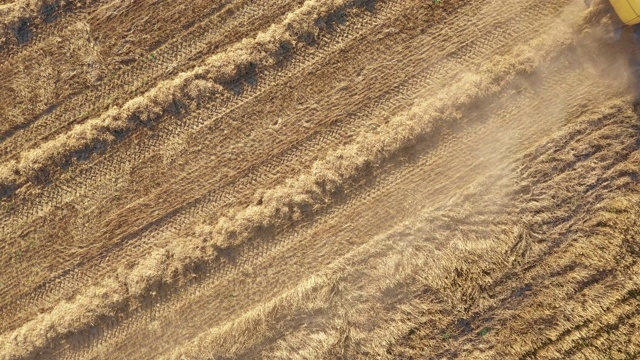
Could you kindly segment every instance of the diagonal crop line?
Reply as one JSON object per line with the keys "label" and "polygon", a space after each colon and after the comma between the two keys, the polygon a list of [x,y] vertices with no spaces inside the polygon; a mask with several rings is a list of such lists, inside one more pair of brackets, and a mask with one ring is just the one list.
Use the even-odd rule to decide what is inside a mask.
{"label": "diagonal crop line", "polygon": [[261,205],[253,205],[222,218],[215,226],[202,228],[196,235],[173,243],[167,248],[154,253],[142,262],[124,278],[111,278],[101,286],[92,287],[74,302],[60,304],[49,313],[41,315],[10,334],[3,335],[0,340],[4,352],[13,356],[26,356],[41,348],[54,338],[71,331],[78,326],[85,326],[101,316],[111,313],[129,297],[141,296],[157,283],[173,283],[181,270],[215,257],[219,249],[234,247],[251,240],[260,228],[277,226],[297,217],[309,206],[321,206],[330,201],[334,191],[367,168],[378,166],[395,153],[428,136],[439,127],[460,118],[459,111],[497,93],[517,76],[531,71],[553,54],[569,44],[571,33],[567,32],[564,36],[550,35],[539,38],[517,49],[508,57],[501,56],[493,59],[488,66],[477,73],[462,75],[459,80],[431,100],[417,105],[409,111],[396,117],[374,133],[362,135],[351,144],[329,154],[325,159],[317,161],[306,173],[264,193]]}
{"label": "diagonal crop line", "polygon": [[174,78],[160,83],[143,95],[129,101],[120,108],[113,107],[99,117],[91,119],[74,127],[67,133],[60,135],[36,148],[22,154],[19,159],[8,162],[0,168],[0,192],[9,195],[18,187],[41,177],[48,167],[60,165],[74,152],[92,149],[96,146],[116,142],[119,134],[125,133],[135,128],[137,123],[148,123],[156,120],[167,112],[181,111],[178,106],[185,99],[196,99],[209,94],[224,92],[220,84],[229,83],[244,75],[248,68],[259,63],[273,64],[275,60],[271,55],[279,52],[283,43],[301,47],[306,42],[300,35],[311,32],[317,26],[316,19],[342,7],[359,5],[362,1],[335,0],[327,1],[308,0],[297,10],[289,14],[282,24],[273,25],[266,31],[259,34],[253,39],[246,39],[234,45],[226,52],[213,55],[205,61],[204,65],[178,75]]}

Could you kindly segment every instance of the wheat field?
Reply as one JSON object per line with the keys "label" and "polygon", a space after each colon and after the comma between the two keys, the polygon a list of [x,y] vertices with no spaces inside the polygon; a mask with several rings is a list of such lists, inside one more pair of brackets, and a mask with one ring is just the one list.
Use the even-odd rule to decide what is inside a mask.
{"label": "wheat field", "polygon": [[635,103],[640,53],[628,28],[617,41],[612,32],[616,20],[606,0],[598,0],[589,9],[580,0],[439,0],[0,0],[0,359],[640,359],[640,120]]}

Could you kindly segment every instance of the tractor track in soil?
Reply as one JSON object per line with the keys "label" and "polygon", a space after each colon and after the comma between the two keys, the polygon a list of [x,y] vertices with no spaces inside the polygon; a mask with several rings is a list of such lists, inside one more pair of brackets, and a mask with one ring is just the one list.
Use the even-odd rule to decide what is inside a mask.
{"label": "tractor track in soil", "polygon": [[[586,9],[570,0],[550,4],[529,0],[494,2],[367,0],[272,0],[259,4],[246,1],[195,2],[149,3],[88,2],[49,24],[35,24],[32,41],[0,50],[0,79],[34,78],[0,89],[1,95],[43,87],[31,109],[7,108],[0,146],[4,198],[0,201],[0,262],[0,358],[399,358],[493,358],[634,356],[640,348],[633,336],[638,295],[636,228],[640,126],[627,92],[630,76],[624,45],[608,43],[604,24],[584,23]],[[15,67],[33,55],[49,68],[63,61],[55,42],[76,35],[95,64],[103,64],[110,74],[91,86],[92,65],[46,88],[32,70]],[[116,53],[126,19],[132,19],[131,45]],[[152,19],[176,19],[142,31]],[[105,16],[120,6],[128,12]],[[58,77],[75,69],[60,67]]]}

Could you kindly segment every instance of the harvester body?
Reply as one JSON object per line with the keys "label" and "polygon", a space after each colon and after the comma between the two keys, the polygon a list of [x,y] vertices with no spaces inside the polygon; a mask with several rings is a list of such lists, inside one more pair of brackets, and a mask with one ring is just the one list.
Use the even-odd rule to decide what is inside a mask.
{"label": "harvester body", "polygon": [[620,19],[625,25],[635,25],[640,23],[640,0],[609,0]]}

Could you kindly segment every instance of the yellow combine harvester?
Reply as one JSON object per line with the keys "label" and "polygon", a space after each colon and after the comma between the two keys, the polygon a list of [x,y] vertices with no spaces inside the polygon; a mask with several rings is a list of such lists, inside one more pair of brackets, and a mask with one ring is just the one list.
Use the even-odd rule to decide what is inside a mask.
{"label": "yellow combine harvester", "polygon": [[610,0],[611,3],[617,14],[621,20],[625,25],[635,25],[640,23],[640,0]]}
{"label": "yellow combine harvester", "polygon": [[[640,45],[640,26],[634,26],[635,25],[640,24],[640,0],[609,0],[614,10],[618,16],[622,24],[617,27],[614,31],[614,36],[616,40],[619,40],[623,32],[623,25],[633,26],[632,30],[626,33],[633,33],[633,38],[636,43]],[[632,47],[632,49],[636,49],[632,54],[629,60],[630,64],[634,70],[636,81],[636,99],[634,102],[634,108],[636,112],[640,113],[640,59],[638,56],[638,51],[636,47]],[[585,0],[585,3],[589,6],[592,0]]]}

